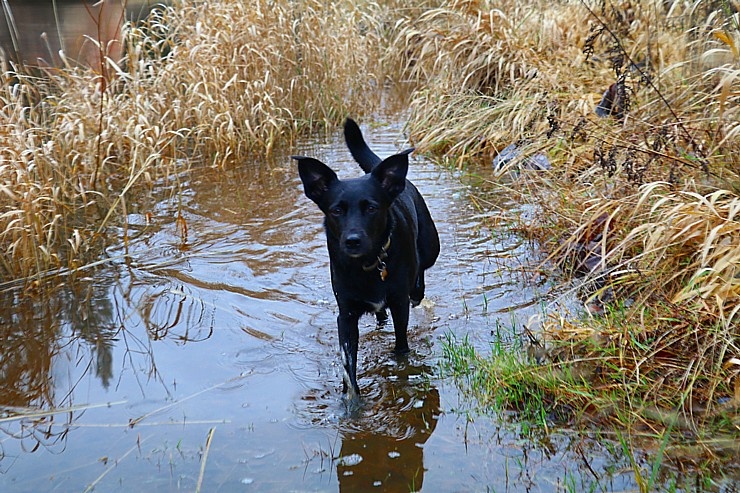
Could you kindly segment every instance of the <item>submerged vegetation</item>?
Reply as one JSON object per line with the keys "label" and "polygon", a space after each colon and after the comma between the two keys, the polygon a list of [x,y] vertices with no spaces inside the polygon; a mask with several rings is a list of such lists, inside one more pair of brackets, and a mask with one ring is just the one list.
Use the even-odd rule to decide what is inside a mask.
{"label": "submerged vegetation", "polygon": [[[546,264],[555,265],[562,284],[576,281],[591,312],[580,314],[547,313],[539,330],[527,330],[531,344],[539,346],[537,359],[499,349],[486,358],[458,341],[448,343],[448,360],[458,374],[466,374],[482,404],[523,412],[538,402],[533,419],[547,425],[550,419],[606,424],[666,437],[672,433],[708,455],[738,454],[740,391],[740,98],[740,20],[735,1],[564,2],[459,0],[429,2],[257,1],[181,2],[154,10],[144,23],[125,25],[125,59],[106,59],[107,46],[99,45],[104,62],[98,68],[64,67],[34,73],[19,64],[5,63],[0,120],[0,290],[21,288],[31,294],[43,280],[72,275],[103,262],[102,249],[113,241],[127,241],[126,218],[138,193],[158,183],[176,183],[191,162],[227,167],[290,145],[298,133],[339,124],[347,114],[364,114],[378,107],[386,83],[411,85],[409,133],[418,150],[452,166],[487,177],[497,155],[513,145],[517,155],[502,170],[521,168],[513,180],[503,173],[486,186],[533,206],[538,213],[524,220],[511,213],[519,231],[543,249]],[[542,155],[551,169],[539,173],[527,169],[528,157]]]}

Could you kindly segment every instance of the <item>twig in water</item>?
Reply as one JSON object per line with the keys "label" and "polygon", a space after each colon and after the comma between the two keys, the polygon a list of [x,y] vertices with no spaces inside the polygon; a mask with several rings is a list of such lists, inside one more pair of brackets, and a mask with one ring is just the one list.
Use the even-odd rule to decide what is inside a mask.
{"label": "twig in water", "polygon": [[207,438],[203,455],[201,462],[201,466],[199,475],[195,491],[196,493],[200,493],[205,470],[206,463],[212,440],[215,430],[215,428],[211,428]]}
{"label": "twig in water", "polygon": [[140,449],[141,444],[146,441],[149,437],[142,439],[139,437],[136,444],[132,447],[118,459],[111,462],[110,466],[102,473],[91,483],[87,487],[83,492],[86,493],[93,491],[98,483],[115,467],[125,458],[132,452],[137,449]]}

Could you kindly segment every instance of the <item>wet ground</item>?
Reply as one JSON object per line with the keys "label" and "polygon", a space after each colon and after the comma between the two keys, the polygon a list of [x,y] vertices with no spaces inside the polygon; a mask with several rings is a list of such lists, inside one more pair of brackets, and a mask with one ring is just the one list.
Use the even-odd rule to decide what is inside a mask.
{"label": "wet ground", "polygon": [[[532,254],[519,238],[484,228],[469,189],[455,174],[413,156],[409,175],[427,200],[441,236],[442,254],[427,276],[428,301],[411,312],[409,358],[393,357],[393,328],[377,329],[371,317],[362,319],[358,377],[365,401],[360,410],[349,412],[341,397],[341,371],[336,332],[336,309],[331,289],[320,211],[303,194],[294,164],[285,156],[271,163],[249,162],[231,169],[200,168],[160,187],[129,214],[129,226],[118,231],[121,243],[107,252],[109,261],[87,279],[79,279],[42,303],[6,293],[0,313],[2,356],[0,367],[4,416],[0,418],[0,490],[6,492],[73,491],[194,491],[200,482],[204,491],[329,491],[358,492],[581,491],[595,485],[599,491],[620,491],[635,487],[628,463],[607,443],[562,432],[540,437],[524,431],[514,422],[473,414],[451,380],[439,375],[442,342],[451,335],[468,339],[484,354],[495,337],[539,312],[547,291],[525,268]],[[342,178],[361,174],[337,135],[303,142],[290,152],[314,156],[330,164]],[[370,145],[383,157],[404,148],[401,123],[363,128]],[[512,208],[505,197],[492,195],[493,211]]]}

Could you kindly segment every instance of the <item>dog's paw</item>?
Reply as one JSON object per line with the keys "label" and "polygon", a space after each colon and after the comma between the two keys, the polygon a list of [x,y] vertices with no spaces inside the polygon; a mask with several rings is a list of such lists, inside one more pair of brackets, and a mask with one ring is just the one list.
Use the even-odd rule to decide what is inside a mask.
{"label": "dog's paw", "polygon": [[413,300],[411,300],[411,303],[412,307],[416,307],[420,306],[425,309],[432,309],[435,305],[435,303],[429,299],[425,298],[419,301]]}

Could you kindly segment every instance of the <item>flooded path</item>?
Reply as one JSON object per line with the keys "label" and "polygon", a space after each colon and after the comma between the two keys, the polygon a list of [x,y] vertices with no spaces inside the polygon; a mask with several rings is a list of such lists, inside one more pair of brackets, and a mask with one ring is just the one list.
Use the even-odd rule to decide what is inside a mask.
{"label": "flooded path", "polygon": [[[246,163],[231,170],[199,169],[159,188],[129,214],[128,240],[107,253],[115,261],[51,300],[34,303],[11,294],[1,301],[3,414],[0,418],[0,490],[4,492],[75,491],[194,491],[201,481],[203,491],[449,492],[490,491],[557,491],[594,483],[591,471],[615,471],[628,464],[611,458],[599,443],[580,439],[577,453],[570,445],[572,438],[552,433],[540,440],[522,436],[516,425],[468,414],[455,386],[438,375],[442,342],[449,333],[469,340],[484,353],[497,332],[538,312],[541,292],[520,269],[529,254],[519,239],[484,229],[466,186],[454,175],[416,156],[411,159],[410,177],[426,198],[440,233],[442,251],[437,265],[427,272],[428,304],[412,310],[409,334],[411,354],[401,361],[393,357],[393,329],[376,329],[371,317],[362,318],[358,370],[366,405],[350,416],[341,400],[341,372],[336,331],[336,315],[320,213],[304,195],[294,165],[286,156],[269,165]],[[338,133],[327,142],[304,142],[291,152],[314,156],[330,164],[342,178],[360,175]],[[383,157],[404,148],[401,123],[363,129],[372,148]],[[628,471],[610,474],[608,489],[618,491],[633,484]],[[588,465],[581,458],[583,453],[595,457]],[[511,206],[501,197],[502,211]]]}

